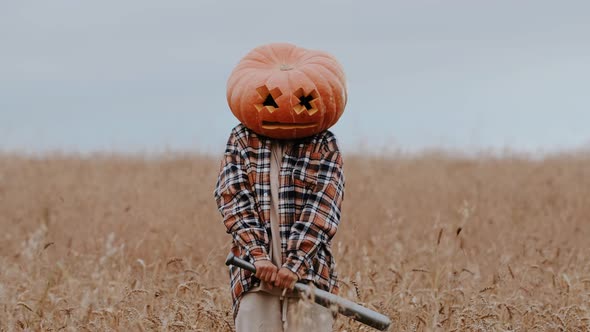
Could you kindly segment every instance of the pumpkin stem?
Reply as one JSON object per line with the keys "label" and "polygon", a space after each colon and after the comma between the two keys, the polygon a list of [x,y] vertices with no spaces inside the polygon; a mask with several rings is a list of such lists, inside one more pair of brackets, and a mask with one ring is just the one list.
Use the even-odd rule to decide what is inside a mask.
{"label": "pumpkin stem", "polygon": [[290,65],[286,64],[281,64],[280,66],[280,70],[283,71],[288,71],[293,69],[295,68]]}

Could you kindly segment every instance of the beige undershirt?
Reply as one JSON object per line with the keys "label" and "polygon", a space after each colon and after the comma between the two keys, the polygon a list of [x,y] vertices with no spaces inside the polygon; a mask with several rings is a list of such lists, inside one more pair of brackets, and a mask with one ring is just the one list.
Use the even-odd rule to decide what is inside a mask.
{"label": "beige undershirt", "polygon": [[[280,269],[282,265],[282,254],[280,233],[279,226],[279,217],[278,213],[279,209],[279,189],[280,171],[284,149],[284,144],[275,141],[271,145],[270,172],[270,188],[271,199],[270,214],[271,236],[270,257],[272,262]],[[263,291],[275,295],[280,296],[282,292],[281,289],[274,287],[263,281],[261,281],[260,285],[249,290],[253,292]]]}

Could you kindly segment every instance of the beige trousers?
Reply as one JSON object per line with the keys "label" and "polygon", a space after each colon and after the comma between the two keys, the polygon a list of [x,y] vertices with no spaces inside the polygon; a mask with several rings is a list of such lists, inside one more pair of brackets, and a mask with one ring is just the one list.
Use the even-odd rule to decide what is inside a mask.
{"label": "beige trousers", "polygon": [[262,292],[248,292],[242,296],[239,308],[235,322],[236,332],[331,332],[333,323],[332,311],[315,303],[292,298],[281,299],[280,297]]}

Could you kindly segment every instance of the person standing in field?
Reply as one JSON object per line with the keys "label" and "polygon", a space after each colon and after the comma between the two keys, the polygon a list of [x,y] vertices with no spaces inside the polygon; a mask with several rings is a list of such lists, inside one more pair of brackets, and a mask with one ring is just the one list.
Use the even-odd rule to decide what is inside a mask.
{"label": "person standing in field", "polygon": [[332,331],[333,320],[331,311],[314,303],[301,301],[290,291],[297,281],[312,284],[321,289],[334,293],[339,291],[334,259],[331,249],[331,241],[339,226],[344,189],[343,161],[335,136],[327,129],[337,122],[345,108],[347,96],[344,72],[335,58],[324,52],[308,50],[289,44],[267,44],[254,49],[241,60],[230,76],[227,86],[227,98],[231,111],[242,122],[232,130],[228,140],[214,194],[227,231],[233,238],[231,250],[233,254],[255,264],[256,275],[231,265],[230,274],[235,324],[237,332],[260,331]]}

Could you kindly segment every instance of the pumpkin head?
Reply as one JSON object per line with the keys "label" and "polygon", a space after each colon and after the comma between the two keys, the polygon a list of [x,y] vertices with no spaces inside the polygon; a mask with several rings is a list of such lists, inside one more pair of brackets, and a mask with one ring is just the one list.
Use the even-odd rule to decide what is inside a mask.
{"label": "pumpkin head", "polygon": [[227,101],[232,112],[244,125],[258,134],[279,139],[292,139],[310,136],[325,130],[334,125],[343,113],[347,98],[345,76],[341,66],[334,57],[324,52],[304,49],[291,44],[279,43],[261,46],[253,50],[242,59],[230,75],[227,85]]}

